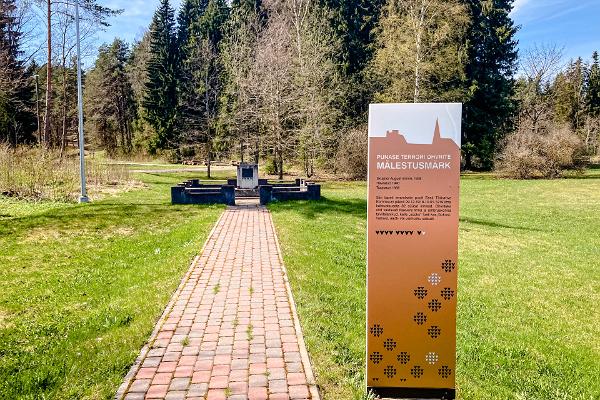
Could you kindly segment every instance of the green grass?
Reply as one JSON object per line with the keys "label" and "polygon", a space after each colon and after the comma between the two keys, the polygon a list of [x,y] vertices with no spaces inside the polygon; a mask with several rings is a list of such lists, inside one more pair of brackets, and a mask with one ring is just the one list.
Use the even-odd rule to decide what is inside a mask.
{"label": "green grass", "polygon": [[[0,198],[0,399],[111,399],[182,277],[223,207],[170,206],[168,186],[198,173],[145,173],[137,176],[148,188],[113,196],[86,206],[61,203],[30,203]],[[475,174],[463,177],[461,219],[458,354],[458,386],[460,399],[515,399],[520,400],[577,399],[599,399],[600,338],[600,265],[600,169],[574,179],[524,182],[492,179],[489,175]],[[364,361],[366,192],[364,183],[326,183],[323,202],[274,204],[272,209],[311,356],[326,400],[362,399]],[[232,173],[217,172],[220,179]]]}
{"label": "green grass", "polygon": [[223,207],[171,206],[169,186],[191,175],[182,174],[144,174],[136,177],[146,183],[147,188],[117,195],[88,205],[56,203],[27,203],[0,197],[0,399],[108,399],[113,397],[124,376],[152,331],[154,325],[188,267],[193,256],[197,254]]}
{"label": "green grass", "polygon": [[[551,181],[514,181],[493,179],[486,175],[470,175],[462,179],[458,324],[458,358],[457,381],[459,399],[507,399],[524,400],[575,399],[588,400],[600,398],[600,239],[600,174],[595,170],[580,178]],[[313,203],[280,203],[271,206],[308,346],[325,400],[362,399],[364,383],[366,190],[365,184],[335,183],[324,186],[324,201]]]}

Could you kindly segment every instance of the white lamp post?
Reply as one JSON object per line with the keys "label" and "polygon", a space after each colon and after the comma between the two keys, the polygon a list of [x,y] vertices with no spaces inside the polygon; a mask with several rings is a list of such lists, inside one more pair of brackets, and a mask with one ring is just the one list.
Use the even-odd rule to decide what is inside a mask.
{"label": "white lamp post", "polygon": [[79,7],[78,0],[75,1],[76,17],[77,52],[77,72],[78,94],[78,106],[79,128],[79,141],[80,163],[81,194],[79,200],[80,203],[88,203],[89,199],[87,195],[86,181],[85,162],[84,134],[83,117],[83,104],[82,81],[81,63],[80,40],[79,17]]}

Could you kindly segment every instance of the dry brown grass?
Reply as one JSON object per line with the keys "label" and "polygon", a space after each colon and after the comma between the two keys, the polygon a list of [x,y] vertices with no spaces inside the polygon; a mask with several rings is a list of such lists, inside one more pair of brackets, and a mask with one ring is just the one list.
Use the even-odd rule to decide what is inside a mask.
{"label": "dry brown grass", "polygon": [[[75,156],[69,155],[61,158],[57,151],[36,148],[22,147],[15,149],[0,145],[0,194],[7,196],[38,200],[73,201],[77,199],[80,185],[79,176],[79,159]],[[91,196],[96,196],[134,186],[134,182],[131,178],[127,166],[117,165],[109,165],[88,160],[86,164],[86,174]]]}

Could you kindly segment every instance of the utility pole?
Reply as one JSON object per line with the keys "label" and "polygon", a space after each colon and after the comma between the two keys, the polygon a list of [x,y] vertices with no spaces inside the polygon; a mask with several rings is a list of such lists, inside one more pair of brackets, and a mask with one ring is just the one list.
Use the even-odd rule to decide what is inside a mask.
{"label": "utility pole", "polygon": [[36,107],[37,123],[37,127],[38,141],[41,147],[42,143],[41,125],[40,118],[40,113],[39,92],[39,74],[35,74],[36,94]]}
{"label": "utility pole", "polygon": [[86,183],[85,160],[85,156],[83,116],[83,104],[82,81],[81,61],[80,42],[79,0],[75,0],[76,16],[77,53],[77,73],[78,95],[78,106],[79,128],[79,141],[80,163],[81,194],[79,201],[81,203],[88,203],[89,199],[87,195]]}
{"label": "utility pole", "polygon": [[52,4],[51,0],[47,0],[47,55],[47,65],[46,99],[45,112],[44,127],[43,140],[45,149],[50,147],[51,124],[52,104]]}

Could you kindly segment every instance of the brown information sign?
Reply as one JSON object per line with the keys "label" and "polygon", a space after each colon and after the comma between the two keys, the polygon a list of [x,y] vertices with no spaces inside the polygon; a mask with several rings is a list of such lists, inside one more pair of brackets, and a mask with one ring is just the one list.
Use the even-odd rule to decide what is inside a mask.
{"label": "brown information sign", "polygon": [[371,106],[369,121],[369,153],[367,331],[367,385],[369,390],[386,397],[454,398],[456,363],[456,310],[459,202],[461,104],[378,104]]}

